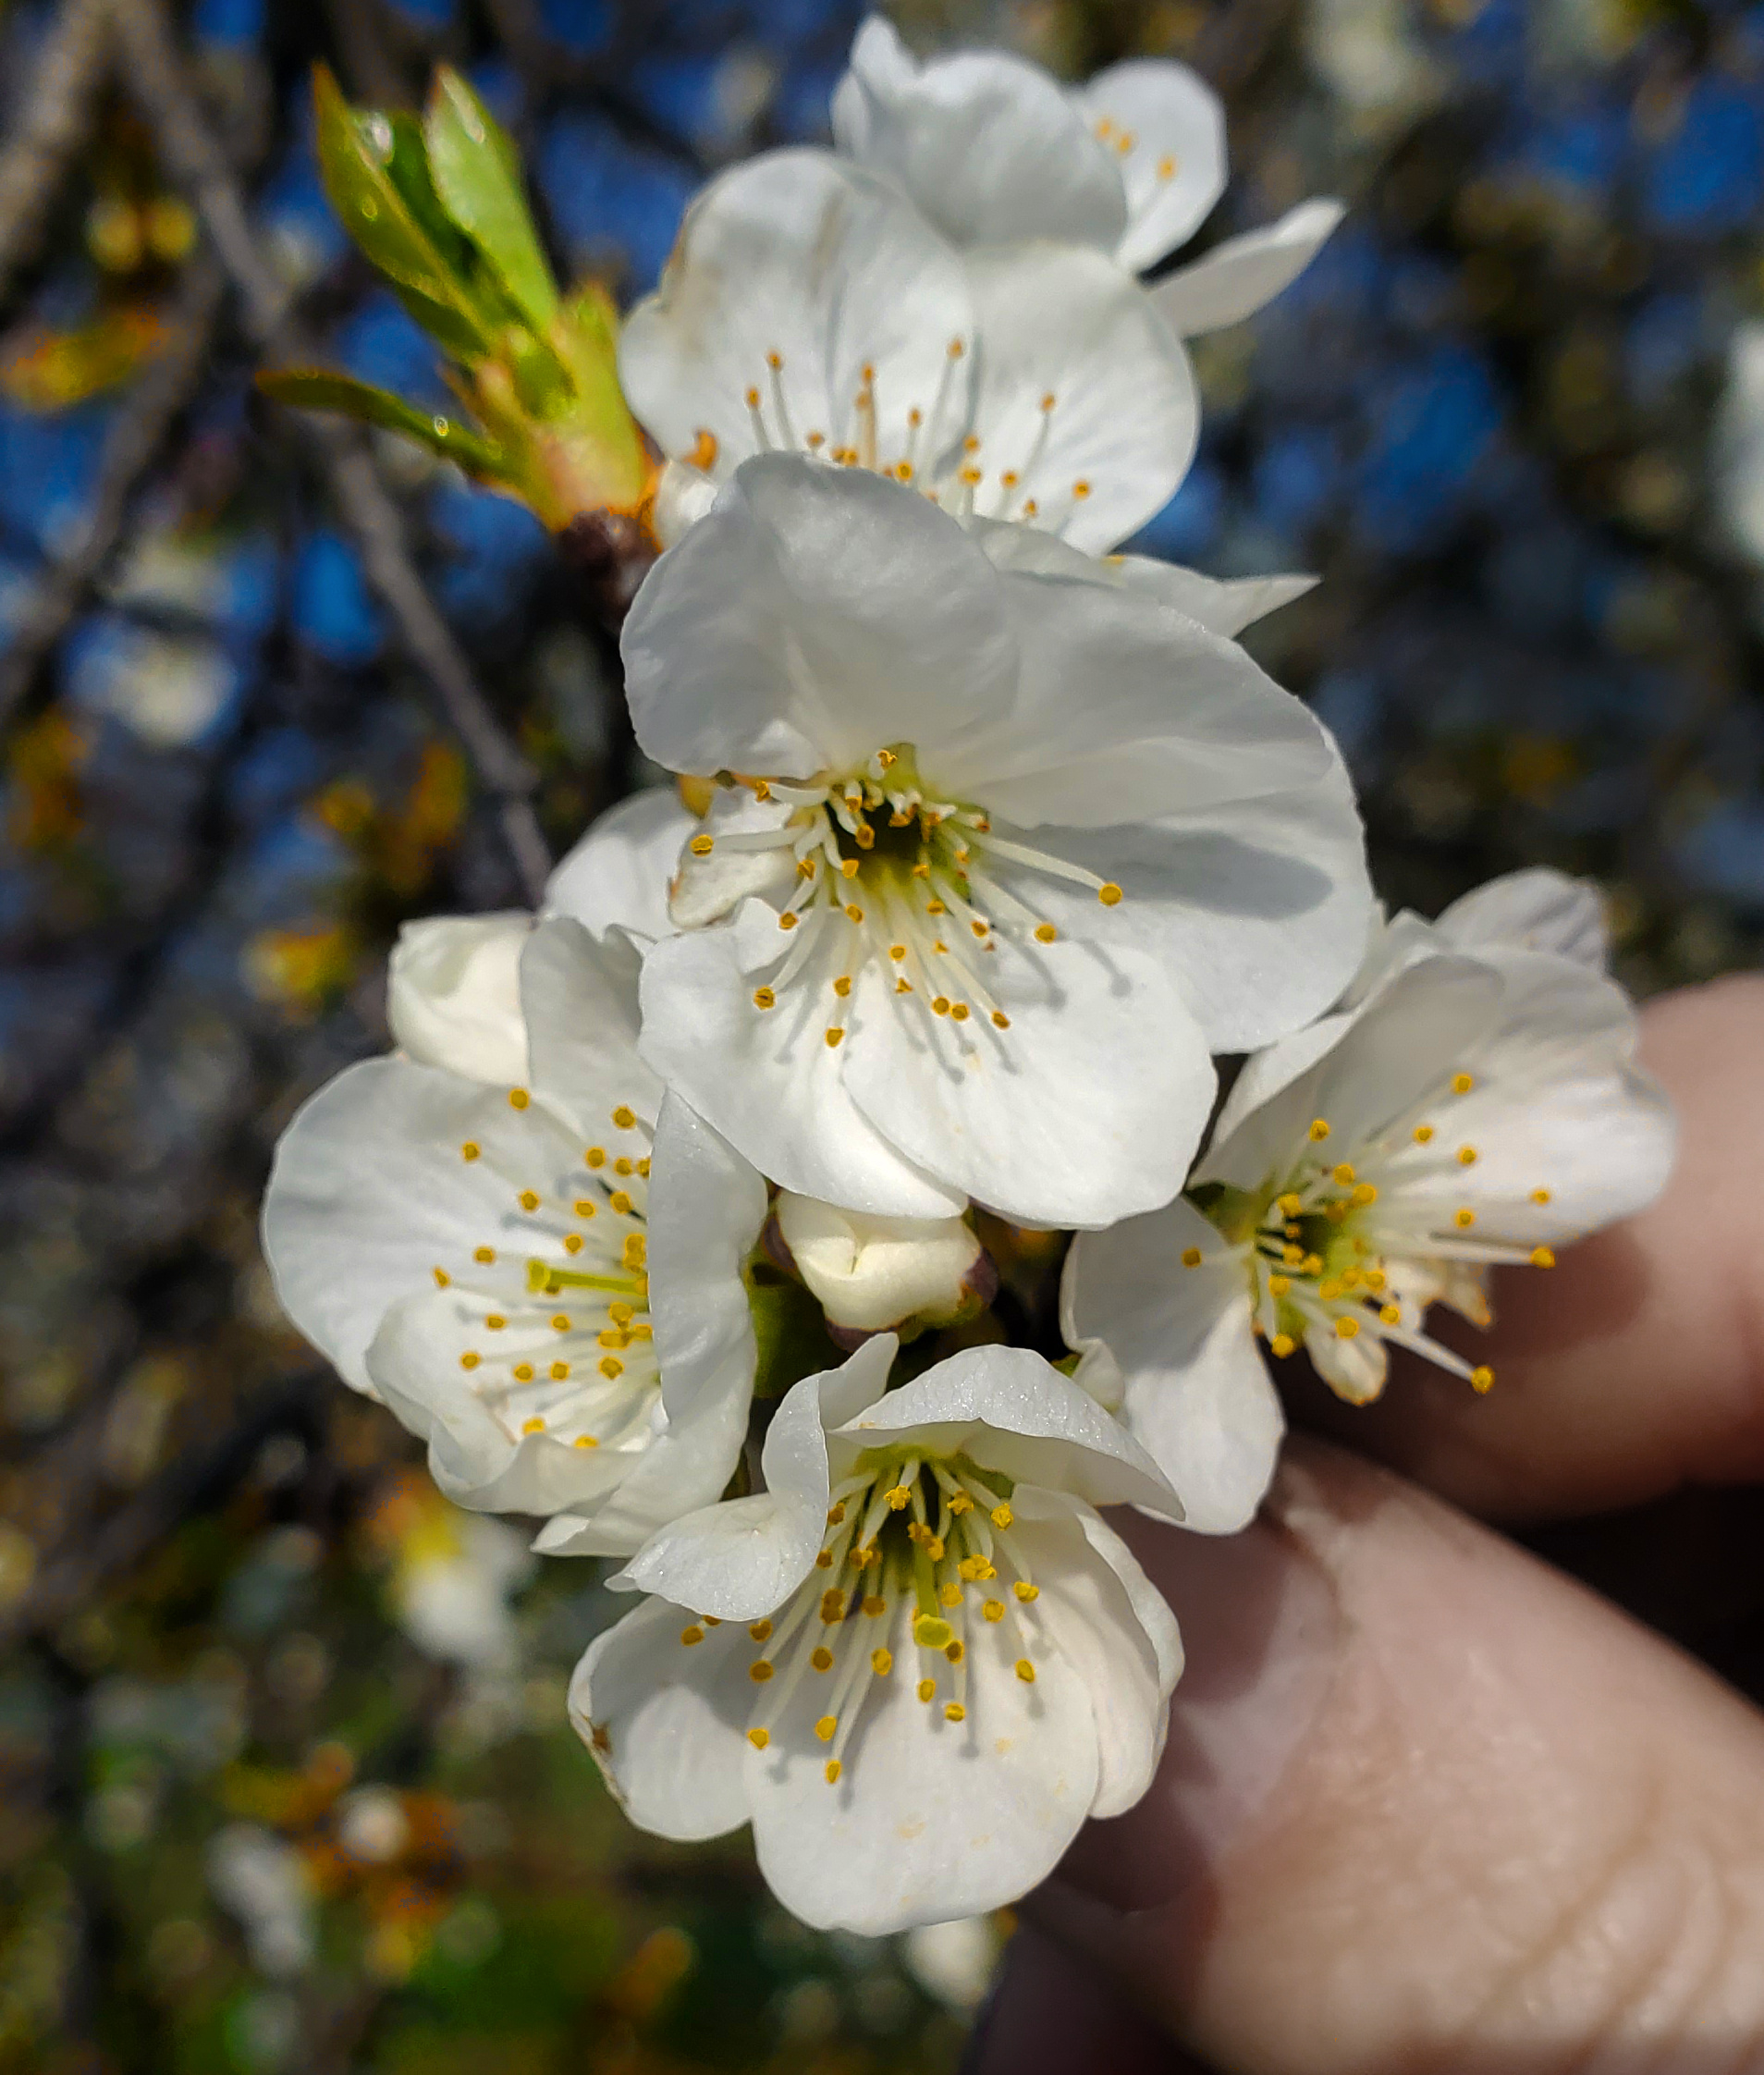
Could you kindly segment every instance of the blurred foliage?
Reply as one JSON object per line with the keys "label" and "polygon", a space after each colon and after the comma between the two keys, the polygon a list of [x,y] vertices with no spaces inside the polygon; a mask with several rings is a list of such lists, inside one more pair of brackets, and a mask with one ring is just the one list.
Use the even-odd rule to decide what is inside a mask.
{"label": "blurred foliage", "polygon": [[[0,641],[37,645],[6,698],[0,1093],[0,2074],[811,2069],[833,2075],[952,2069],[987,1939],[872,1943],[805,1934],[765,1897],[743,1837],[688,1852],[631,1832],[563,1722],[568,1670],[606,1612],[597,1565],[531,1563],[515,1530],[446,1507],[392,1421],[321,1374],[278,1317],[255,1244],[255,1206],[273,1137],[305,1092],[385,1039],[381,963],[400,918],[520,900],[491,804],[435,722],[287,411],[263,398],[239,321],[225,311],[128,491],[95,581],[66,576],[108,464],[189,320],[178,296],[206,248],[141,117],[108,86],[57,186],[39,256],[9,278],[0,313]],[[1764,9],[1668,0],[914,0],[896,11],[914,34],[1009,40],[1074,73],[1136,51],[1185,55],[1220,83],[1231,106],[1236,179],[1207,238],[1258,224],[1309,192],[1342,191],[1354,213],[1307,277],[1253,325],[1199,343],[1207,416],[1197,466],[1144,545],[1227,575],[1309,565],[1325,584],[1256,632],[1257,649],[1338,731],[1362,787],[1387,895],[1430,909],[1488,874],[1537,859],[1596,874],[1611,890],[1625,976],[1644,991],[1755,962],[1764,921],[1764,746],[1758,580],[1739,520],[1751,423],[1721,405],[1730,337],[1764,304]],[[529,168],[538,247],[508,242],[511,188],[443,196],[452,279],[501,301],[454,357],[479,425],[557,344],[548,284],[587,316],[653,284],[689,193],[729,157],[819,133],[857,10],[836,1],[193,0],[178,31],[250,199],[254,234],[326,367],[447,417],[461,401],[397,292],[353,252],[327,205],[309,87],[314,63],[413,140],[437,63],[469,80]],[[577,570],[529,512],[393,432],[374,451],[407,517],[416,561],[508,732],[539,772],[541,817],[557,846],[649,772],[630,743],[604,622]],[[1682,1565],[1628,1577],[1622,1529],[1558,1531],[1550,1547],[1757,1690],[1764,1676],[1756,1523],[1726,1510],[1681,1535]],[[20,1],[0,14],[0,96],[16,134],[56,10]],[[1025,1242],[1010,1272],[1025,1304],[1052,1269]],[[516,394],[530,432],[565,391]]]}

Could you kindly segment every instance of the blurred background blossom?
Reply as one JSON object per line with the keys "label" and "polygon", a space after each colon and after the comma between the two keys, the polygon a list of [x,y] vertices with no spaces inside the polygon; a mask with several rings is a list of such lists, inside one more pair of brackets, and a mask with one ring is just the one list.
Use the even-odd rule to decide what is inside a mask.
{"label": "blurred background blossom", "polygon": [[[226,295],[165,136],[112,61],[99,0],[0,6],[0,2069],[41,2075],[745,2069],[848,2075],[951,2069],[1008,1924],[974,1920],[879,1944],[803,1932],[766,1898],[741,1838],[686,1852],[624,1825],[563,1720],[567,1671],[605,1611],[594,1563],[533,1564],[519,1533],[438,1500],[401,1431],[325,1377],[277,1313],[255,1245],[255,1208],[270,1144],[300,1099],[349,1059],[384,1047],[384,952],[403,917],[520,901],[498,799],[446,729],[292,416],[254,393],[251,327]],[[1132,53],[1183,56],[1227,97],[1235,177],[1204,243],[1335,190],[1352,214],[1307,275],[1254,323],[1199,341],[1206,432],[1194,473],[1138,545],[1226,576],[1312,567],[1323,586],[1252,632],[1256,653],[1336,729],[1362,786],[1386,896],[1433,910],[1484,876],[1538,860],[1597,876],[1610,891],[1623,978],[1644,992],[1757,962],[1764,908],[1764,8],[1707,0],[903,0],[894,14],[915,41],[1001,41],[1075,77]],[[818,138],[859,8],[831,0],[197,0],[174,15],[178,46],[245,199],[253,242],[325,362],[439,409],[447,399],[431,345],[342,238],[319,185],[308,76],[323,58],[358,103],[413,104],[437,60],[460,65],[522,144],[558,272],[630,298],[654,284],[689,194],[717,165],[767,145]],[[527,513],[392,435],[374,436],[373,465],[440,623],[536,780],[537,819],[555,850],[652,771],[631,747],[604,625],[570,562]],[[1685,1512],[1676,1564],[1637,1570],[1623,1523],[1557,1530],[1542,1544],[1758,1692],[1764,1682],[1761,1529],[1733,1504]],[[1047,1274],[1026,1238],[997,1248],[1026,1289]]]}

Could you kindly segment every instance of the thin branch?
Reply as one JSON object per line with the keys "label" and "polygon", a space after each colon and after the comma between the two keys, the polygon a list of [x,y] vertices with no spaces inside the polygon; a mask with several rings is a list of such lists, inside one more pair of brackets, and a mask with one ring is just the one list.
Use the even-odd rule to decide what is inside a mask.
{"label": "thin branch", "polygon": [[19,125],[0,151],[0,295],[18,267],[32,255],[65,175],[86,136],[106,69],[110,46],[108,0],[67,0],[49,31],[33,76],[18,94]]}
{"label": "thin branch", "polygon": [[[402,519],[359,435],[330,420],[301,417],[302,432],[317,454],[342,518],[360,547],[370,582],[391,613],[408,650],[430,682],[443,715],[467,752],[482,785],[495,801],[507,846],[529,899],[538,904],[551,861],[532,800],[537,782],[535,771],[506,735],[479,687],[471,666],[429,594],[410,554]],[[252,231],[241,190],[187,80],[160,0],[106,0],[123,55],[125,83],[151,126],[168,172],[188,190],[240,301],[246,331],[271,363],[310,361],[313,354],[292,323],[288,291],[264,261]]]}
{"label": "thin branch", "polygon": [[146,367],[107,436],[95,495],[73,541],[39,578],[0,660],[0,729],[7,724],[29,694],[41,667],[70,625],[116,549],[141,481],[156,459],[201,375],[211,347],[227,284],[213,255],[203,252],[186,269],[173,310],[170,342]]}

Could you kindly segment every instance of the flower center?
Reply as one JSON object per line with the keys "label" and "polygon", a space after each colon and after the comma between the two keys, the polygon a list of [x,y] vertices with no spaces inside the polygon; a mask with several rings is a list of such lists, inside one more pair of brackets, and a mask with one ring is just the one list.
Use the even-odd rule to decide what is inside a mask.
{"label": "flower center", "polygon": [[459,1157],[506,1182],[509,1204],[499,1229],[463,1261],[434,1268],[435,1285],[453,1294],[463,1347],[458,1358],[472,1392],[488,1406],[510,1439],[542,1432],[581,1449],[641,1446],[648,1439],[660,1395],[648,1307],[645,1217],[651,1132],[630,1104],[612,1109],[606,1143],[579,1149],[556,1119],[535,1108],[527,1089],[514,1088],[508,1100],[531,1126],[514,1145],[463,1142]]}
{"label": "flower center", "polygon": [[[821,1704],[813,1734],[828,1750],[823,1777],[835,1784],[873,1682],[912,1676],[917,1700],[953,1725],[967,1720],[970,1643],[989,1629],[1008,1641],[1017,1678],[1032,1685],[1037,1676],[1034,1648],[1044,1646],[1038,1616],[1029,1612],[1040,1594],[1012,1529],[1011,1480],[959,1456],[946,1462],[910,1454],[870,1455],[830,1493],[826,1539],[809,1578],[775,1615],[751,1624],[747,1632],[757,1651],[747,1668],[756,1695],[746,1736],[756,1750],[766,1750],[805,1681]],[[680,1633],[682,1646],[700,1644],[715,1620],[703,1615]]]}
{"label": "flower center", "polygon": [[983,807],[937,797],[919,777],[913,744],[879,748],[856,772],[805,783],[748,780],[758,798],[788,804],[794,811],[776,830],[692,839],[688,851],[702,857],[718,841],[740,849],[788,848],[798,883],[778,919],[784,945],[777,967],[751,997],[761,1013],[774,1010],[790,990],[831,996],[825,1041],[836,1048],[848,1034],[844,1005],[860,973],[873,964],[890,979],[892,996],[912,1001],[925,1015],[961,1025],[978,1019],[1002,1033],[1011,1022],[987,986],[986,966],[1000,936],[1027,950],[1055,942],[1059,930],[1016,890],[1027,873],[1089,886],[1106,907],[1120,903],[1121,888],[1073,864],[998,833]]}
{"label": "flower center", "polygon": [[[1059,533],[1094,492],[1090,480],[1050,481],[1043,465],[1061,402],[1057,391],[1043,391],[1034,412],[1033,430],[1011,446],[1003,434],[995,442],[997,453],[971,428],[956,372],[970,350],[963,338],[950,338],[934,394],[912,399],[903,413],[884,419],[875,363],[864,363],[859,386],[838,423],[827,426],[799,426],[786,397],[784,355],[768,351],[764,371],[743,392],[755,452],[800,452],[877,473],[917,489],[960,520],[975,515],[1036,525]],[[707,471],[717,460],[717,437],[703,429],[688,462]],[[884,423],[904,425],[904,433],[886,434]]]}
{"label": "flower center", "polygon": [[[1476,1075],[1461,1069],[1347,1160],[1332,1148],[1329,1119],[1313,1119],[1301,1149],[1283,1175],[1256,1192],[1223,1189],[1196,1197],[1201,1209],[1240,1252],[1248,1271],[1256,1332],[1278,1357],[1289,1356],[1308,1338],[1352,1342],[1363,1334],[1407,1346],[1485,1393],[1493,1383],[1493,1370],[1467,1361],[1420,1329],[1428,1305],[1442,1296],[1478,1323],[1488,1323],[1485,1276],[1490,1265],[1554,1266],[1551,1248],[1491,1239],[1477,1234],[1477,1210],[1466,1201],[1447,1209],[1439,1185],[1447,1175],[1462,1175],[1477,1163],[1478,1148],[1429,1121],[1427,1111],[1473,1092]],[[1552,1191],[1542,1185],[1529,1192],[1534,1205],[1549,1205]],[[1204,1256],[1190,1247],[1183,1264],[1199,1267]]]}

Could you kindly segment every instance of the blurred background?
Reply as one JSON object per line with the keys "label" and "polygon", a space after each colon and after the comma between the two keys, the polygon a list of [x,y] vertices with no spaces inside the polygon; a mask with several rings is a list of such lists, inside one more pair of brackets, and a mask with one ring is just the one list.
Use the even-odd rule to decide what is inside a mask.
{"label": "blurred background", "polygon": [[[437,59],[463,68],[521,142],[558,270],[633,297],[653,286],[688,195],[718,164],[777,142],[817,139],[859,9],[839,0],[0,0],[0,2072],[201,2074],[951,2069],[1005,1925],[985,1922],[881,1943],[806,1934],[768,1902],[742,1837],[687,1852],[627,1828],[563,1720],[566,1675],[604,1613],[595,1565],[534,1566],[516,1529],[448,1508],[392,1420],[336,1385],[280,1321],[253,1234],[267,1152],[296,1102],[348,1060],[384,1047],[382,960],[402,917],[519,904],[536,826],[555,853],[646,772],[630,744],[593,583],[526,512],[391,436],[325,443],[251,387],[276,292],[325,362],[439,406],[433,349],[338,231],[314,166],[309,72],[323,57],[358,103],[414,105]],[[892,12],[913,39],[1004,42],[1076,77],[1130,53],[1183,56],[1229,103],[1235,179],[1194,252],[1318,191],[1349,197],[1353,213],[1307,276],[1251,325],[1198,342],[1207,429],[1193,474],[1139,545],[1221,574],[1315,568],[1324,586],[1253,633],[1257,654],[1336,729],[1361,783],[1386,896],[1430,910],[1487,875],[1536,860],[1598,876],[1610,892],[1623,977],[1644,993],[1757,963],[1764,900],[1764,8],[1673,0],[905,0]],[[1756,1691],[1764,1684],[1764,1549],[1741,1504],[1677,1502],[1645,1517],[1554,1530],[1537,1541]]]}

